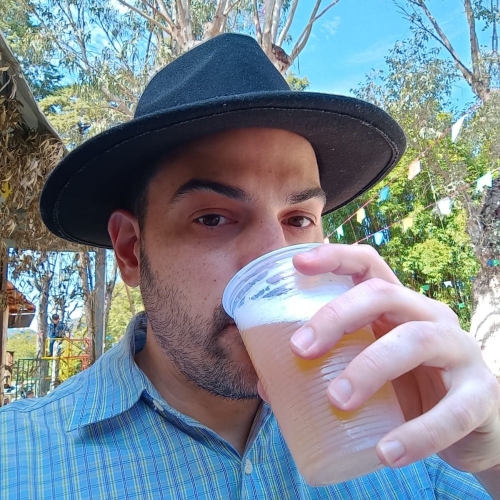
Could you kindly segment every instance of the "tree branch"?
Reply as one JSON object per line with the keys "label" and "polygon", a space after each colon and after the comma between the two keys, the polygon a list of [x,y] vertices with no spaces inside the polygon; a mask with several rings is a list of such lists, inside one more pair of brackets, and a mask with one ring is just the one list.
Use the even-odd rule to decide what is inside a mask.
{"label": "tree branch", "polygon": [[477,80],[481,80],[481,75],[480,52],[478,40],[475,27],[475,21],[473,9],[470,0],[464,0],[464,5],[466,13],[468,23],[469,27],[470,45],[473,74]]}
{"label": "tree branch", "polygon": [[312,12],[308,23],[301,34],[298,38],[296,43],[291,53],[290,58],[290,65],[293,63],[297,56],[298,56],[305,46],[312,30],[313,24],[320,18],[330,9],[341,0],[334,0],[327,6],[317,15],[316,14],[319,9],[322,0],[317,0],[316,4]]}
{"label": "tree branch", "polygon": [[272,42],[271,31],[273,18],[274,8],[276,0],[266,0],[265,5],[264,19],[262,33],[262,41],[261,45],[263,50],[268,56],[271,54]]}
{"label": "tree branch", "polygon": [[154,11],[159,13],[164,19],[168,24],[172,30],[175,30],[175,24],[169,14],[165,3],[163,0],[157,0],[159,8],[160,9],[158,9],[144,0],[141,0],[143,4],[147,5],[154,10]]}
{"label": "tree branch", "polygon": [[276,44],[276,45],[281,46],[282,46],[285,40],[289,30],[292,24],[296,9],[298,4],[298,0],[293,0],[289,11],[287,20],[283,29],[279,36],[278,40]]}
{"label": "tree branch", "polygon": [[227,7],[230,0],[218,0],[216,8],[212,22],[209,22],[206,24],[204,36],[205,39],[211,38],[215,36],[223,31],[226,23],[228,12]]}
{"label": "tree branch", "polygon": [[253,17],[256,33],[257,40],[260,45],[262,45],[262,32],[259,15],[258,9],[258,5],[257,0],[253,0]]}
{"label": "tree branch", "polygon": [[281,13],[283,0],[275,0],[274,8],[273,9],[271,29],[271,36],[272,44],[276,42],[279,23],[281,17]]}
{"label": "tree branch", "polygon": [[[158,21],[146,13],[137,8],[123,0],[118,0],[119,3],[126,7],[135,12],[148,21],[152,24],[167,32],[167,33],[171,35],[171,34],[168,27]],[[144,0],[143,3],[145,3]]]}
{"label": "tree branch", "polygon": [[178,16],[177,23],[179,26],[182,37],[182,48],[185,50],[191,48],[194,44],[194,40],[192,30],[191,20],[190,5],[189,0],[176,0],[177,10]]}
{"label": "tree branch", "polygon": [[473,74],[462,62],[459,56],[456,52],[451,43],[427,7],[424,0],[411,0],[411,3],[420,7],[421,8],[439,36],[439,38],[435,37],[446,49],[456,63],[459,69],[466,80],[473,87]]}

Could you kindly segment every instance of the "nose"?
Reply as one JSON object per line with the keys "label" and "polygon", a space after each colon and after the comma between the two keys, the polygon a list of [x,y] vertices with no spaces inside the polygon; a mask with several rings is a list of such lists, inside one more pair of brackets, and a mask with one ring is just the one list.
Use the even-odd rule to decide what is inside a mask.
{"label": "nose", "polygon": [[267,253],[290,245],[286,238],[280,221],[273,219],[261,220],[255,223],[253,229],[248,233],[252,236],[246,238],[242,244],[244,247],[240,253],[240,259],[238,263],[240,269],[257,258]]}

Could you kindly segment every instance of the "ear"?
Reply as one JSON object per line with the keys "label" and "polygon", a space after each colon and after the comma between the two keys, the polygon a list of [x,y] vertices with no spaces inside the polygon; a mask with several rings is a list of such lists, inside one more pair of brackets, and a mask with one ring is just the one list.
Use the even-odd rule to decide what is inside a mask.
{"label": "ear", "polygon": [[111,238],[120,272],[123,280],[130,286],[135,287],[139,285],[140,271],[140,228],[136,217],[131,213],[125,210],[114,211],[108,222],[108,231]]}

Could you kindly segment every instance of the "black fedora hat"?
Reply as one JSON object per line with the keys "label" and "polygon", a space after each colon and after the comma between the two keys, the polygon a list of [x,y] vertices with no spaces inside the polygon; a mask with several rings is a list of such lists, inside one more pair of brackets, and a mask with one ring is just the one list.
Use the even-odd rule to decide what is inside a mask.
{"label": "black fedora hat", "polygon": [[387,114],[375,106],[354,98],[319,93],[291,91],[284,79],[266,56],[255,40],[243,35],[225,34],[205,42],[180,57],[156,74],[146,88],[138,104],[133,120],[113,128],[85,142],[64,158],[49,177],[42,192],[40,204],[42,219],[52,232],[67,240],[102,247],[112,247],[106,226],[110,215],[116,209],[129,207],[138,182],[152,166],[171,149],[185,142],[208,134],[237,128],[260,127],[284,129],[301,135],[311,143],[316,153],[322,186],[327,195],[326,214],[346,204],[378,182],[395,166],[405,149],[405,136],[399,125]]}

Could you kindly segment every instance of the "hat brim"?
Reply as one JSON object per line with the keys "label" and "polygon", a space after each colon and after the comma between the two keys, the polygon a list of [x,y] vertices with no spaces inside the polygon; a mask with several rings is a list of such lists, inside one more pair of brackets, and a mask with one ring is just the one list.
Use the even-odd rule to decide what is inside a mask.
{"label": "hat brim", "polygon": [[171,149],[182,143],[210,134],[238,128],[262,127],[288,130],[304,137],[311,143],[317,156],[321,185],[327,196],[324,215],[348,203],[378,182],[394,167],[404,152],[406,143],[403,131],[391,117],[378,107],[354,98],[318,93],[289,91],[257,93],[234,97],[222,97],[187,106],[180,106],[166,113],[151,114],[115,127],[85,142],[65,157],[48,178],[41,196],[40,207],[43,221],[54,234],[67,240],[99,247],[111,248],[112,244],[107,230],[107,224],[112,211],[122,208],[129,208],[131,198],[139,180],[149,168]]}

